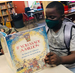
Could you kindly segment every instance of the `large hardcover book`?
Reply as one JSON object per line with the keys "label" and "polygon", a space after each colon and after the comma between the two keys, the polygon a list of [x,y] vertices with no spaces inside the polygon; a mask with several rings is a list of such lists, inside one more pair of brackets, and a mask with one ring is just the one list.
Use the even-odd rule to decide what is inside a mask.
{"label": "large hardcover book", "polygon": [[1,40],[2,45],[4,52],[4,53],[9,64],[13,71],[19,73],[30,73],[37,72],[47,67],[48,65],[45,64],[44,59],[46,55],[49,51],[48,39],[47,36],[45,26],[42,26],[38,27],[31,29],[23,31],[13,34],[7,35],[6,37],[2,37]]}

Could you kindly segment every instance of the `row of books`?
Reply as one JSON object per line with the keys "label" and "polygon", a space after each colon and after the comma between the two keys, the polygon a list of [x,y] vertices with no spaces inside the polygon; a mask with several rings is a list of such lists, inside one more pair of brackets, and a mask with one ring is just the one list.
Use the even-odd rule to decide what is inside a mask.
{"label": "row of books", "polygon": [[11,3],[9,3],[7,4],[8,8],[9,8],[13,7],[13,4]]}
{"label": "row of books", "polygon": [[[9,21],[9,18],[8,17],[4,17],[4,19],[2,20],[1,18],[1,23],[3,23],[4,22],[4,25],[6,25],[6,22]],[[11,19],[13,18],[10,15]],[[4,20],[4,21],[3,20]]]}
{"label": "row of books", "polygon": [[[8,17],[4,17],[4,24],[6,21],[9,21],[9,18]],[[3,22],[2,20],[1,18],[1,22]]]}
{"label": "row of books", "polygon": [[2,15],[7,15],[8,13],[8,11],[7,10],[3,10],[2,13]]}
{"label": "row of books", "polygon": [[0,17],[1,15],[2,12],[2,15],[7,15],[9,11],[9,14],[14,14],[15,12],[14,8],[10,9],[9,8],[7,12],[7,10],[2,10],[0,13]]}
{"label": "row of books", "polygon": [[8,9],[9,13],[11,14],[15,13],[15,11],[13,7],[12,9]]}
{"label": "row of books", "polygon": [[[12,3],[8,3],[7,5],[9,9],[10,8],[14,6],[13,5]],[[0,9],[6,9],[6,7],[3,3],[3,5],[0,5]]]}
{"label": "row of books", "polygon": [[2,9],[5,9],[6,8],[5,5],[0,5],[1,10]]}

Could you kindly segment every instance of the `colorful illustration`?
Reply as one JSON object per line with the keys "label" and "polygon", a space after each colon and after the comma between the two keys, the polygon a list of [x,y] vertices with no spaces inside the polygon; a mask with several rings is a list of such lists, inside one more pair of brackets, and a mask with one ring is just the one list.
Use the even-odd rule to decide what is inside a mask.
{"label": "colorful illustration", "polygon": [[6,40],[7,46],[9,50],[9,54],[10,54],[13,65],[16,70],[17,73],[30,73],[38,71],[45,68],[46,66],[46,64],[44,62],[45,55],[49,52],[49,48],[48,43],[47,36],[45,28],[45,26],[40,26],[42,27],[39,27],[32,29],[24,31],[22,31],[18,33],[6,36],[5,38]]}
{"label": "colorful illustration", "polygon": [[28,43],[29,40],[30,42],[30,34],[28,33],[24,35],[24,36]]}

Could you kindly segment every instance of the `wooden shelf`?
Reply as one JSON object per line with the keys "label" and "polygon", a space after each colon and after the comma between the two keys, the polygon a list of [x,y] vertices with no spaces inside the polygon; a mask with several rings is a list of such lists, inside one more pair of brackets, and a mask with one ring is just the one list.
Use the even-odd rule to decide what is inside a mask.
{"label": "wooden shelf", "polygon": [[6,15],[1,15],[4,16],[8,16],[8,14],[4,14]]}
{"label": "wooden shelf", "polygon": [[7,8],[3,8],[5,9],[0,9],[3,10],[7,10]]}
{"label": "wooden shelf", "polygon": [[8,7],[8,9],[13,8],[15,7],[13,5],[12,7]]}
{"label": "wooden shelf", "polygon": [[[12,21],[12,17],[11,16],[13,13],[12,12],[15,11],[14,6],[12,1],[0,1],[0,11],[1,13],[0,13],[0,17],[3,24],[5,23],[5,21],[8,21],[9,20],[10,22]],[[4,13],[5,15],[3,15]],[[15,12],[14,12],[15,13]],[[6,14],[7,13],[7,14]]]}
{"label": "wooden shelf", "polygon": [[9,3],[7,2],[11,2],[13,1],[0,1],[0,5],[1,3],[4,4],[5,2]]}
{"label": "wooden shelf", "polygon": [[2,17],[1,15],[0,17]]}

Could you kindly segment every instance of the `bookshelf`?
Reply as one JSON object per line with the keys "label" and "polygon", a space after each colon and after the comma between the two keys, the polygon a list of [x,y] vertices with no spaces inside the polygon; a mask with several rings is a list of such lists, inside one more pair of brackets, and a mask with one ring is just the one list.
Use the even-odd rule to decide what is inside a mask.
{"label": "bookshelf", "polygon": [[11,24],[12,18],[13,13],[15,13],[15,11],[14,6],[12,1],[0,1],[0,13],[1,23],[4,25],[6,25],[6,23],[8,20]]}

